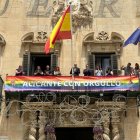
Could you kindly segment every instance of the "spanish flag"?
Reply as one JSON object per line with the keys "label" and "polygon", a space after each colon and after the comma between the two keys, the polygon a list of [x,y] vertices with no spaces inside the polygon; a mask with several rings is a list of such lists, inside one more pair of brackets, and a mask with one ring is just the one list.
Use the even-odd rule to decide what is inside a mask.
{"label": "spanish flag", "polygon": [[68,6],[68,7],[64,12],[62,16],[60,18],[52,31],[52,32],[50,36],[47,40],[45,44],[45,53],[49,53],[50,49],[53,48],[54,48],[55,42],[57,40],[66,39],[70,39],[72,38],[71,31],[70,15],[70,6]]}

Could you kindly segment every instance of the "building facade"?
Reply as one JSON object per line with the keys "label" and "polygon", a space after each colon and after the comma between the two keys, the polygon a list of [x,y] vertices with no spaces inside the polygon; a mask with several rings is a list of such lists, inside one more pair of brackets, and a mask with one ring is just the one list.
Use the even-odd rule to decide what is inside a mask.
{"label": "building facade", "polygon": [[[104,71],[109,67],[113,68],[114,75],[119,75],[119,71],[122,65],[126,66],[130,62],[134,68],[134,63],[139,63],[140,55],[139,44],[136,46],[130,44],[126,47],[122,47],[124,42],[139,25],[140,21],[140,4],[139,0],[76,0],[72,2],[72,40],[65,40],[57,41],[54,50],[53,48],[49,54],[44,54],[44,45],[56,23],[62,14],[66,6],[69,2],[69,0],[10,0],[1,0],[0,3],[0,74],[5,82],[6,75],[14,76],[16,68],[20,65],[22,65],[26,75],[31,76],[34,72],[36,67],[40,65],[44,71],[46,65],[50,65],[52,69],[57,66],[59,66],[63,76],[68,76],[71,68],[73,64],[77,64],[81,71],[80,76],[83,76],[83,70],[88,63],[90,68],[94,70],[97,65],[101,66]],[[95,104],[91,104],[86,108],[89,108],[89,113],[96,106],[110,110],[109,114],[105,114],[101,111],[104,117],[101,130],[99,130],[103,137],[99,139],[111,140],[138,140],[140,136],[139,129],[140,126],[138,114],[139,110],[137,103],[137,97],[127,97],[121,96],[122,102],[118,102],[118,99],[111,102],[95,102]],[[45,126],[42,127],[42,132],[36,129],[38,133],[35,133],[33,124],[30,129],[26,123],[26,120],[34,119],[39,116],[41,121],[45,123],[44,117],[41,118],[43,112],[38,112],[40,107],[39,104],[22,104],[23,110],[36,110],[35,115],[29,115],[30,112],[25,113],[24,120],[22,120],[25,125],[21,125],[21,119],[20,114],[12,115],[7,118],[7,113],[5,110],[9,104],[5,108],[5,104],[3,102],[0,120],[0,140],[2,136],[6,140],[17,140],[28,139],[43,140],[44,136],[39,135],[44,135],[43,131]],[[90,128],[97,122],[96,117],[100,114],[96,115],[93,122],[89,122],[83,118],[75,121],[67,120],[66,115],[63,124],[57,124],[57,127],[65,127],[69,128],[73,127],[82,128]],[[43,106],[46,108],[52,108],[49,110],[60,109],[61,111],[61,106],[57,106],[51,107],[50,101]],[[16,109],[17,104],[13,101],[10,107],[10,111]],[[109,115],[113,116],[112,110],[117,110],[114,118]],[[83,96],[87,103],[89,96]],[[95,132],[93,138],[94,140],[98,139]],[[56,133],[61,130],[56,129]],[[4,91],[2,96],[5,96]],[[101,127],[97,125],[98,129]],[[83,113],[82,111],[77,114]],[[82,94],[80,98],[83,98]],[[127,98],[127,104],[125,103]],[[44,109],[44,113],[45,111],[48,109]],[[81,122],[81,125],[77,122]],[[38,123],[37,125],[43,125]],[[57,111],[55,115],[57,115]]]}

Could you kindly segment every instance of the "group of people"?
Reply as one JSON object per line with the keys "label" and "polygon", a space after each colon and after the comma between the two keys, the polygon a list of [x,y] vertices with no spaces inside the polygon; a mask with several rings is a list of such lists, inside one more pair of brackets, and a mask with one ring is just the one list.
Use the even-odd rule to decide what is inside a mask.
{"label": "group of people", "polygon": [[95,70],[90,70],[87,64],[86,66],[86,70],[85,68],[83,72],[84,76],[92,76],[90,75],[99,76],[113,76],[113,72],[111,68],[109,67],[107,68],[105,72],[104,72],[100,66],[96,66]]}
{"label": "group of people", "polygon": [[[52,75],[56,76],[61,75],[61,73],[59,67],[56,67],[53,71],[51,70],[49,65],[46,65],[45,70],[43,71],[40,66],[37,66],[33,74],[35,76],[50,76]],[[20,76],[25,75],[25,71],[24,73],[22,66],[19,66],[16,70],[15,76]]]}
{"label": "group of people", "polygon": [[[109,66],[104,72],[100,66],[96,66],[96,68],[97,69],[93,70],[90,69],[88,64],[87,64],[85,69],[83,71],[83,75],[86,76],[113,76],[113,72],[111,68]],[[57,67],[53,70],[52,71],[49,65],[46,65],[46,67],[44,71],[42,70],[40,66],[37,66],[36,69],[33,74],[35,76],[50,76],[52,75],[57,76],[61,75],[60,69],[61,68]],[[135,63],[135,68],[131,67],[131,63],[128,63],[126,67],[122,66],[121,69],[121,73],[120,75],[124,76],[128,76],[132,75],[139,76],[140,72],[140,68],[138,63]],[[76,64],[75,63],[73,67],[72,67],[70,71],[70,75],[79,76],[80,74],[80,68],[76,66],[78,65]],[[16,68],[16,72],[15,76],[20,76],[25,75],[24,70],[23,72],[22,66],[19,66],[17,70]]]}
{"label": "group of people", "polygon": [[[79,76],[80,72],[80,68],[77,67],[77,63],[76,65],[75,63],[73,68],[71,68],[70,73],[71,76],[73,74],[75,76]],[[87,64],[85,69],[83,71],[83,75],[86,76],[90,76],[94,75],[93,72],[94,71],[90,69],[88,64]],[[102,70],[98,67],[96,68],[99,68],[95,70],[96,77],[97,76],[102,76]]]}
{"label": "group of people", "polygon": [[[50,76],[52,75],[57,76],[61,75],[60,69],[61,68],[57,67],[53,70],[51,70],[49,65],[47,65],[44,71],[42,70],[40,66],[37,66],[33,74],[35,76],[44,76],[42,75],[46,76]],[[103,72],[101,68],[98,66],[96,67],[95,72],[89,68],[89,65],[87,64],[85,69],[83,71],[83,75],[86,76],[93,76],[91,75],[99,76],[103,76]],[[70,71],[70,75],[79,76],[80,74],[80,68],[76,66],[78,65],[76,64],[75,63],[73,67],[72,67]],[[23,72],[22,66],[19,66],[16,70],[16,72],[15,76],[20,76],[25,75],[24,70]],[[109,76],[113,75],[111,69],[108,68],[106,76]]]}
{"label": "group of people", "polygon": [[61,73],[59,67],[57,67],[53,70],[51,70],[49,65],[46,65],[46,67],[44,71],[42,70],[40,66],[37,66],[37,67],[34,73],[34,76],[44,76],[42,75],[47,76],[55,75],[56,76],[61,75]]}
{"label": "group of people", "polygon": [[138,63],[135,63],[134,69],[133,66],[132,68],[130,61],[125,68],[123,65],[121,68],[121,75],[124,76],[129,76],[134,75],[138,77],[140,76],[140,67]]}

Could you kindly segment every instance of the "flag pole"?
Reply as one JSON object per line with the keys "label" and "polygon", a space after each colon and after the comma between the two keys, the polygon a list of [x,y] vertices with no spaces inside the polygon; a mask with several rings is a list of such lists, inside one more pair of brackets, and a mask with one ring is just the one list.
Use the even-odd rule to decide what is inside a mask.
{"label": "flag pole", "polygon": [[70,6],[70,19],[71,33],[71,64],[72,68],[71,66],[72,70],[72,88],[74,91],[74,73],[73,60],[73,37],[72,32],[73,34],[72,25],[72,10],[71,3],[73,2],[69,2]]}

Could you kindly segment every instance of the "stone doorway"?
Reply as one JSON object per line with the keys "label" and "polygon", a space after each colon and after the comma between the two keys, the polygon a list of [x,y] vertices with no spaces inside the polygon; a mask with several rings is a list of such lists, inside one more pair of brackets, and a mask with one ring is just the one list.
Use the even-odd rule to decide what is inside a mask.
{"label": "stone doorway", "polygon": [[70,128],[66,127],[68,128],[57,128],[55,129],[56,135],[56,139],[59,140],[93,140],[93,128],[89,127],[88,128],[86,127],[79,128],[79,127],[74,128]]}

